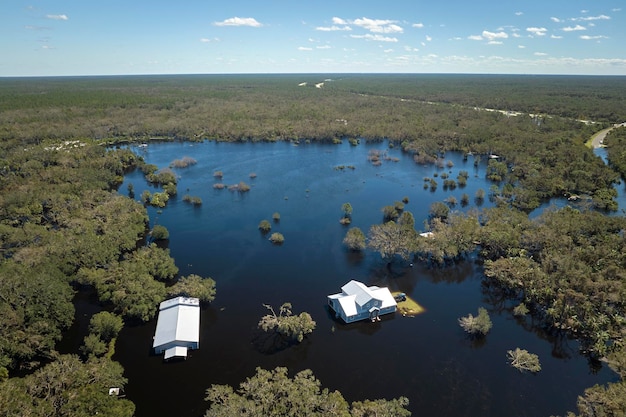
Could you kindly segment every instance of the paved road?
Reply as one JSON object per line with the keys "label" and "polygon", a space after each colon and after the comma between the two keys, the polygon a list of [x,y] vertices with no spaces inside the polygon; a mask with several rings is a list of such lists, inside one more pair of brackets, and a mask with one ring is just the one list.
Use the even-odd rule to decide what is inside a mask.
{"label": "paved road", "polygon": [[626,122],[621,124],[616,124],[611,127],[610,127],[599,132],[597,134],[592,137],[592,147],[594,148],[598,148],[604,146],[604,138],[605,140],[607,134],[613,129],[617,127],[626,127]]}

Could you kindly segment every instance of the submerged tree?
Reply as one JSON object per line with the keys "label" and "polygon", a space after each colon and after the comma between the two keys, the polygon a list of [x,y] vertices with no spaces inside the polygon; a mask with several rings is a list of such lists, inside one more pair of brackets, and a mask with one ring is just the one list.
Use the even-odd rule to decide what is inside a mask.
{"label": "submerged tree", "polygon": [[344,245],[346,245],[350,250],[357,251],[363,251],[366,247],[366,238],[363,232],[357,227],[352,227],[354,228],[349,229],[345,236],[343,240]]}
{"label": "submerged tree", "polygon": [[541,366],[539,360],[538,355],[530,353],[524,349],[517,348],[514,350],[507,350],[507,357],[510,364],[521,372],[528,371],[535,373],[541,371]]}
{"label": "submerged tree", "polygon": [[205,400],[211,403],[204,417],[258,416],[271,417],[299,417],[303,416],[318,417],[364,417],[368,416],[395,417],[408,417],[412,414],[406,408],[409,400],[404,397],[391,400],[368,400],[353,403],[351,408],[340,392],[321,388],[321,384],[309,369],[298,372],[293,378],[289,377],[287,368],[279,367],[271,371],[257,368],[255,375],[242,382],[237,390],[227,385],[212,385],[207,391]]}
{"label": "submerged tree", "polygon": [[483,336],[487,334],[492,327],[492,323],[488,313],[486,309],[482,307],[479,307],[477,316],[473,316],[471,313],[467,316],[459,318],[458,321],[460,326],[468,333],[473,336]]}
{"label": "submerged tree", "polygon": [[204,278],[194,274],[192,274],[186,277],[181,277],[177,283],[168,289],[168,296],[181,296],[198,298],[202,302],[208,303],[215,299],[216,291],[216,282],[211,278]]}
{"label": "submerged tree", "polygon": [[262,305],[269,310],[271,314],[268,314],[262,317],[257,326],[266,332],[274,332],[284,337],[291,342],[301,342],[307,334],[312,333],[316,326],[316,322],[313,321],[309,313],[303,312],[296,316],[292,315],[292,307],[291,303],[285,303],[280,307],[278,315],[271,305],[266,304]]}

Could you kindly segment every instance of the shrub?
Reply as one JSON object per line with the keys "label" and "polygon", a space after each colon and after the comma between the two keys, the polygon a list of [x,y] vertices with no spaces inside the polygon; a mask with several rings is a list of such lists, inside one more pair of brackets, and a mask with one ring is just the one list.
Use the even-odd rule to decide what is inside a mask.
{"label": "shrub", "polygon": [[267,220],[263,220],[259,223],[258,228],[264,233],[266,233],[270,231],[271,229],[271,225],[269,221]]}
{"label": "shrub", "polygon": [[171,164],[170,162],[170,167],[179,168],[185,168],[191,165],[195,165],[197,162],[194,158],[188,157],[186,156],[181,159],[175,159]]}
{"label": "shrub", "polygon": [[284,241],[284,237],[281,233],[275,232],[274,234],[273,232],[269,239],[272,243],[277,244],[282,244]]}
{"label": "shrub", "polygon": [[465,331],[471,335],[476,336],[483,336],[487,334],[490,330],[492,326],[492,322],[486,309],[481,306],[478,310],[478,315],[474,317],[471,313],[468,316],[462,317],[458,319],[459,324]]}
{"label": "shrub", "polygon": [[384,206],[381,210],[383,213],[384,219],[388,221],[389,220],[395,220],[399,217],[399,213],[396,207],[391,205],[387,205],[389,206]]}
{"label": "shrub", "polygon": [[529,311],[528,307],[523,303],[518,304],[513,310],[513,315],[518,317],[525,316]]}
{"label": "shrub", "polygon": [[237,184],[235,184],[228,187],[230,191],[237,191],[243,193],[243,192],[247,192],[250,190],[250,186],[244,182],[242,181],[241,181]]}
{"label": "shrub", "polygon": [[274,222],[279,222],[281,217],[279,212],[274,212],[272,216],[272,220],[273,218]]}
{"label": "shrub", "polygon": [[165,226],[159,225],[155,225],[152,229],[150,233],[152,239],[156,241],[161,240],[165,240],[169,238],[169,232]]}
{"label": "shrub", "polygon": [[540,371],[541,367],[538,355],[530,353],[524,349],[516,348],[515,350],[511,350],[507,351],[507,357],[510,365],[517,369],[521,372],[528,371],[535,373]]}
{"label": "shrub", "polygon": [[363,232],[359,228],[355,227],[350,229],[349,229],[344,238],[343,243],[350,249],[354,251],[363,251],[366,247],[366,238]]}
{"label": "shrub", "polygon": [[196,196],[184,195],[183,197],[183,201],[195,205],[201,205],[202,203],[202,202],[201,198]]}
{"label": "shrub", "polygon": [[216,178],[222,179],[223,177],[223,172],[221,171],[218,171],[214,172],[213,176]]}
{"label": "shrub", "polygon": [[213,188],[216,189],[220,190],[225,188],[225,184],[221,183],[217,183],[213,185]]}

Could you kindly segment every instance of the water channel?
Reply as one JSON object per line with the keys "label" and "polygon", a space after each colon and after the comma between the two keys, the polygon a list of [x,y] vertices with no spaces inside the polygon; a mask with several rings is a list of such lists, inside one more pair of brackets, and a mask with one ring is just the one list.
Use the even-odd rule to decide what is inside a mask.
{"label": "water channel", "polygon": [[[618,379],[607,367],[593,369],[579,353],[576,341],[551,338],[532,325],[531,319],[515,319],[508,303],[494,303],[482,289],[482,267],[472,259],[442,268],[397,262],[389,269],[376,253],[352,254],[341,245],[348,227],[340,224],[342,203],[349,202],[353,206],[352,225],[366,232],[372,224],[382,222],[381,208],[408,197],[406,209],[414,214],[418,231],[433,202],[468,194],[471,204],[454,210],[468,210],[476,207],[474,196],[478,188],[488,192],[491,184],[485,180],[486,161],[475,167],[471,156],[466,162],[460,154],[445,155],[451,163],[443,168],[419,165],[398,149],[389,149],[385,143],[363,143],[358,146],[278,143],[208,143],[173,142],[134,149],[150,163],[166,168],[176,158],[193,157],[198,164],[175,171],[179,177],[178,194],[163,210],[149,208],[151,223],[164,225],[170,231],[169,247],[182,275],[196,274],[217,280],[217,299],[201,313],[200,347],[185,362],[167,363],[150,352],[156,321],[124,328],[119,337],[114,358],[123,364],[129,383],[125,392],[137,407],[137,416],[202,416],[207,407],[203,393],[212,383],[237,386],[257,368],[287,367],[291,374],[309,367],[325,388],[340,391],[348,401],[407,396],[414,416],[547,416],[575,409],[576,399],[586,387]],[[337,292],[350,278],[404,292],[427,309],[418,317],[386,316],[378,323],[363,322],[346,325],[334,320],[326,306],[326,295]],[[294,312],[309,311],[318,328],[300,345],[272,353],[260,352],[252,341],[257,322],[265,313],[264,302],[277,306],[287,301],[292,303]],[[487,307],[493,322],[492,331],[480,342],[469,340],[457,323],[457,318],[474,312],[481,306]],[[507,364],[505,351],[519,347],[539,355],[543,370],[536,375],[520,373]],[[280,212],[280,220],[271,227],[285,236],[284,245],[274,246],[256,228],[262,219],[271,220],[273,212]],[[454,180],[462,169],[470,173],[467,187],[443,190],[441,174],[446,173]],[[127,175],[119,193],[126,193],[128,183],[133,183],[136,195],[150,188],[139,171]],[[94,311],[94,301],[81,294],[76,308],[84,323]],[[242,180],[252,187],[246,194],[212,188],[214,183],[236,184]],[[367,160],[371,150],[387,152],[379,167]],[[202,206],[196,207],[181,200],[184,193],[202,198]],[[436,192],[423,187],[425,177],[435,178],[439,184]],[[76,323],[73,330],[78,336],[87,329]],[[225,174],[221,182],[212,175],[218,170]],[[482,208],[492,204],[485,198]]]}

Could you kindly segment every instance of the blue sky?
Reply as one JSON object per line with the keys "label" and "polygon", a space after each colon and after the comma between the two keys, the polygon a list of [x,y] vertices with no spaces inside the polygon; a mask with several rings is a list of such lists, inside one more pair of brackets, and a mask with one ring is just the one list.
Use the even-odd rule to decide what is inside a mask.
{"label": "blue sky", "polygon": [[571,74],[626,75],[626,5],[623,0],[527,0],[523,1],[447,0],[328,1],[228,0],[224,1],[198,0],[40,0],[36,1],[0,0],[0,76],[158,74],[207,73],[330,73],[345,72]]}

